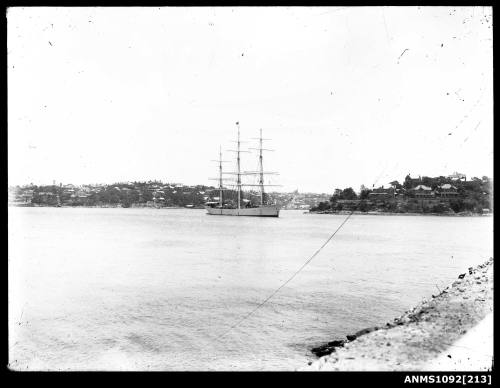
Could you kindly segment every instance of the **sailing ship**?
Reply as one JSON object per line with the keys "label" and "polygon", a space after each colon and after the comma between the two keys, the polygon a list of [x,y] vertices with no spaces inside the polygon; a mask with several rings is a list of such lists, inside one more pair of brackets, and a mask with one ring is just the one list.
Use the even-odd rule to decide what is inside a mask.
{"label": "sailing ship", "polygon": [[[237,136],[237,150],[229,150],[236,153],[236,160],[237,172],[222,172],[222,150],[219,151],[219,178],[215,178],[219,181],[219,202],[207,202],[205,207],[209,215],[244,216],[271,217],[279,217],[280,206],[265,203],[265,199],[264,186],[278,186],[276,185],[268,185],[264,184],[264,175],[269,174],[275,174],[277,173],[263,171],[263,151],[272,151],[263,148],[263,140],[270,140],[262,138],[262,129],[260,129],[260,137],[258,138],[260,147],[253,150],[259,150],[259,171],[241,171],[240,158],[240,153],[250,151],[244,151],[240,149],[240,131],[239,122],[236,123],[238,129]],[[223,180],[224,182],[223,174],[236,175],[237,204],[228,203],[224,203],[223,196],[224,191],[231,190],[224,187]],[[242,198],[242,186],[260,186],[260,205],[252,205],[250,201]],[[259,184],[250,184],[242,183],[241,176],[259,175]]]}

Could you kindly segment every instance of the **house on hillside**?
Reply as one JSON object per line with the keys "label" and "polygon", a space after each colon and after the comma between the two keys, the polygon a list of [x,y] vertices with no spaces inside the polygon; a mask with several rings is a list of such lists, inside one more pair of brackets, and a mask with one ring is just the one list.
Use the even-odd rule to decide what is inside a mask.
{"label": "house on hillside", "polygon": [[458,196],[458,192],[456,187],[450,184],[444,184],[440,186],[439,186],[437,190],[438,193],[440,197],[447,198],[455,198]]}
{"label": "house on hillside", "polygon": [[453,180],[457,180],[461,181],[463,179],[465,182],[466,180],[466,175],[461,173],[455,172],[447,177]]}
{"label": "house on hillside", "polygon": [[434,198],[435,196],[435,192],[431,189],[433,188],[423,185],[419,185],[412,189],[414,192],[416,198],[421,199],[430,198]]}
{"label": "house on hillside", "polygon": [[395,189],[391,187],[392,188],[385,188],[381,187],[381,188],[374,189],[368,194],[368,198],[371,200],[383,200],[393,198],[395,197]]}
{"label": "house on hillside", "polygon": [[21,201],[27,203],[31,203],[33,199],[34,195],[34,190],[30,189],[28,189],[22,191],[20,196],[19,197]]}

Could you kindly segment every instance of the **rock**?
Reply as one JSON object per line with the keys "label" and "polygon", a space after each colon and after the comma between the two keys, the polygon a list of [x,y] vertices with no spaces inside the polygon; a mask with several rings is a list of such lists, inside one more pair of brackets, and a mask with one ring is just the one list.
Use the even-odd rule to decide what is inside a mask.
{"label": "rock", "polygon": [[375,326],[375,327],[366,328],[359,331],[354,334],[357,337],[359,337],[365,334],[367,334],[374,331],[378,330],[379,328]]}
{"label": "rock", "polygon": [[356,339],[356,335],[347,335],[346,337],[348,341],[352,341]]}
{"label": "rock", "polygon": [[334,349],[327,347],[320,347],[312,349],[310,351],[318,357],[322,357],[331,354],[334,350]]}
{"label": "rock", "polygon": [[311,349],[311,352],[317,356],[320,357],[327,355],[329,355],[333,352],[334,352],[337,347],[341,347],[345,345],[346,340],[336,340],[328,343]]}
{"label": "rock", "polygon": [[328,345],[334,347],[341,347],[345,344],[345,340],[335,340],[330,342],[329,341]]}
{"label": "rock", "polygon": [[464,272],[462,275],[461,273],[458,277],[459,279],[463,279],[464,278],[466,274]]}

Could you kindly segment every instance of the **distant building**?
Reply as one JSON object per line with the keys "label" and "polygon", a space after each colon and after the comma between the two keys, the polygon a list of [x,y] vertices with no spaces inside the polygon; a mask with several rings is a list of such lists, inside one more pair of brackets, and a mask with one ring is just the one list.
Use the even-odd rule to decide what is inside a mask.
{"label": "distant building", "polygon": [[31,203],[34,195],[34,190],[28,189],[21,192],[20,199],[23,201],[21,202]]}
{"label": "distant building", "polygon": [[434,198],[435,196],[435,192],[431,189],[433,188],[423,185],[419,185],[412,189],[414,191],[416,199],[417,198]]}
{"label": "distant building", "polygon": [[461,173],[455,172],[447,177],[453,180],[462,180],[466,181],[466,175]]}
{"label": "distant building", "polygon": [[380,188],[374,189],[368,194],[368,198],[371,200],[380,200],[392,198],[395,196],[395,189],[391,187],[391,188],[384,189],[386,188]]}
{"label": "distant building", "polygon": [[440,186],[439,185],[438,191],[439,195],[444,198],[453,198],[458,196],[458,192],[456,187],[450,184],[444,184]]}

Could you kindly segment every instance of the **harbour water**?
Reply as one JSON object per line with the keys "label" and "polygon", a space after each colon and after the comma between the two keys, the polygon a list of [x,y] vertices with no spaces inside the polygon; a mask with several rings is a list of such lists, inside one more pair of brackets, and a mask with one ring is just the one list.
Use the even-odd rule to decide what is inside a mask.
{"label": "harbour water", "polygon": [[369,326],[382,325],[445,287],[461,273],[493,256],[493,219],[488,217],[386,216],[353,215],[335,237],[304,270],[258,311],[221,338],[226,331],[265,299],[301,266],[345,219],[346,215],[311,215],[296,211],[282,211],[279,218],[227,217],[206,215],[204,210],[179,209],[23,208],[10,207],[9,215],[9,361],[12,368],[19,370],[290,370],[303,367],[313,356],[308,352],[311,347]]}

